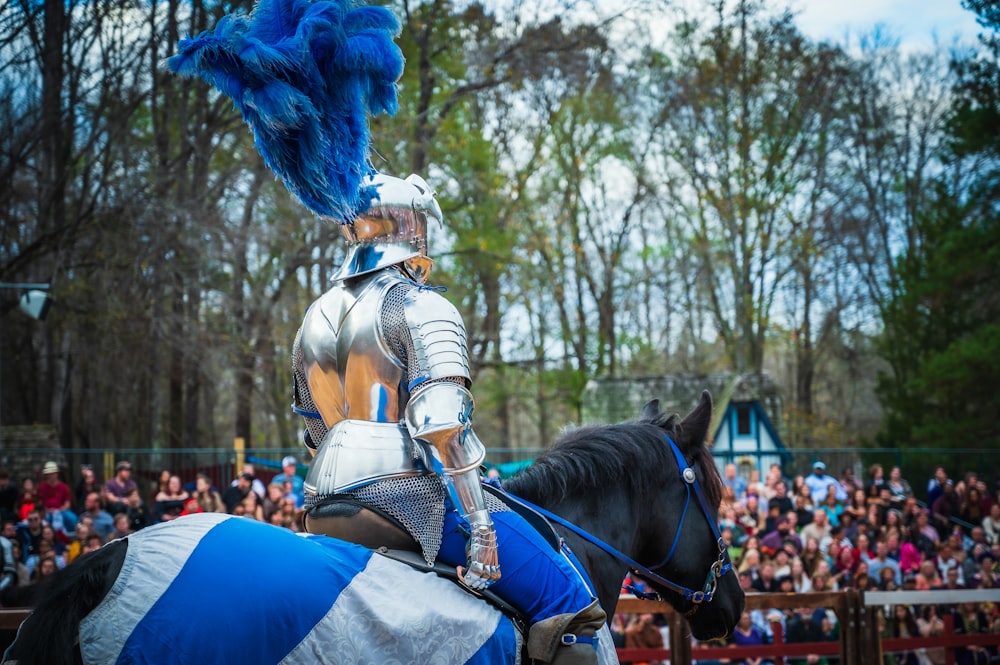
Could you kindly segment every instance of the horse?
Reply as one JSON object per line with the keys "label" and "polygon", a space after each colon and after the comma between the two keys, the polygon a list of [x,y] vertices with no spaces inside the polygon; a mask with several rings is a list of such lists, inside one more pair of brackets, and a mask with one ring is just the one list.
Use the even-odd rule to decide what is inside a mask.
{"label": "horse", "polygon": [[[50,578],[37,603],[4,656],[3,665],[129,663],[386,663],[521,663],[523,640],[515,620],[458,584],[356,544],[321,535],[305,535],[243,517],[220,514],[197,514],[149,527],[85,555]],[[584,569],[603,608],[612,617],[626,573],[641,580],[686,617],[694,638],[706,640],[729,635],[743,611],[744,598],[716,525],[723,484],[705,441],[713,407],[708,392],[686,418],[661,413],[657,401],[649,402],[636,422],[585,426],[565,432],[528,467],[503,484],[512,499],[544,513]],[[617,662],[607,625],[598,634],[600,662]]]}

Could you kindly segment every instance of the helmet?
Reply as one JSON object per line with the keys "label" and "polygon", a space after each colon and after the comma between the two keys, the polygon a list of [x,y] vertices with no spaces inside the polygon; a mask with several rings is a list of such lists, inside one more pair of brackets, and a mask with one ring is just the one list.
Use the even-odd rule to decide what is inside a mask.
{"label": "helmet", "polygon": [[370,206],[351,222],[340,226],[348,244],[347,258],[331,279],[335,282],[365,274],[390,265],[400,264],[414,280],[424,282],[434,262],[427,255],[427,217],[442,221],[442,213],[433,191],[420,176],[411,175],[404,180],[378,173],[364,179],[361,192],[364,198],[370,196]]}

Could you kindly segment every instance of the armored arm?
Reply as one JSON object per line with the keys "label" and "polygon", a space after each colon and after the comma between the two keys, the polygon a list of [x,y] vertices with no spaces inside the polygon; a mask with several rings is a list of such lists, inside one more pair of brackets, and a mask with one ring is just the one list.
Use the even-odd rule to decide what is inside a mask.
{"label": "armored arm", "polygon": [[412,290],[404,300],[404,310],[412,344],[408,352],[410,368],[410,398],[404,410],[404,420],[411,437],[422,445],[430,466],[446,478],[453,501],[471,526],[469,561],[465,581],[474,588],[486,588],[500,577],[494,526],[486,506],[478,470],[485,457],[485,448],[472,428],[473,397],[467,386],[470,380],[465,328],[458,311],[436,292],[418,288]]}

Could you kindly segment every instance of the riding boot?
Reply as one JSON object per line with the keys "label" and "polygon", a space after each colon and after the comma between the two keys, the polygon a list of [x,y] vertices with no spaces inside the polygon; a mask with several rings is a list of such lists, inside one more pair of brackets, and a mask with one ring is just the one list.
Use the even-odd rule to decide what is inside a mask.
{"label": "riding boot", "polygon": [[588,606],[575,614],[570,613],[557,615],[535,623],[529,628],[527,649],[529,657],[533,660],[554,665],[596,665],[598,661],[596,632],[607,622],[607,616],[596,600]]}

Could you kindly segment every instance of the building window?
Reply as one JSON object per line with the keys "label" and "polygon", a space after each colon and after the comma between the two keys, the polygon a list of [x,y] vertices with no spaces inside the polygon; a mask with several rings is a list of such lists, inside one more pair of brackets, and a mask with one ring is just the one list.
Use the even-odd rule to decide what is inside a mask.
{"label": "building window", "polygon": [[737,435],[740,436],[751,435],[751,409],[749,405],[739,405],[736,407]]}

